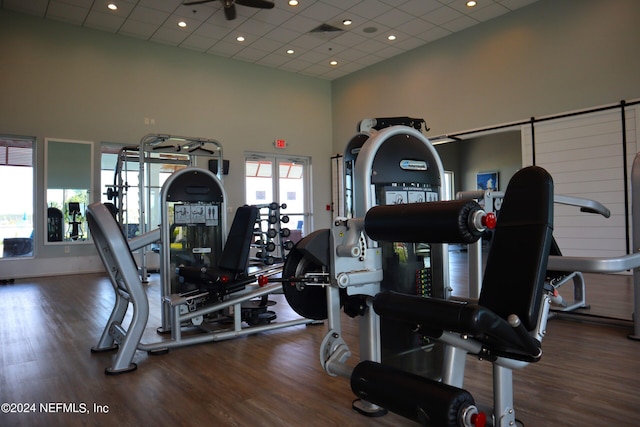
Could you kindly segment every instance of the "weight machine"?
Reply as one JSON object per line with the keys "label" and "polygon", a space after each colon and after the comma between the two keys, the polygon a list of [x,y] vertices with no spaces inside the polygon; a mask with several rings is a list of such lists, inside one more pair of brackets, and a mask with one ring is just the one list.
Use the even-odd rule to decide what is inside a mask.
{"label": "weight machine", "polygon": [[[105,194],[112,205],[118,222],[129,239],[145,233],[160,223],[160,211],[157,204],[162,186],[161,173],[170,174],[186,167],[197,167],[200,159],[209,160],[209,164],[215,176],[222,181],[223,152],[221,143],[213,139],[165,134],[147,134],[142,137],[137,146],[124,146],[119,150],[115,167],[113,184],[108,186]],[[149,262],[147,255],[154,253],[143,247],[139,249],[136,257],[143,280],[147,278],[149,265],[156,269],[159,262]]]}
{"label": "weight machine", "polygon": [[[484,426],[486,422],[502,427],[515,425],[512,372],[540,359],[541,347],[550,305],[550,297],[544,290],[544,279],[551,240],[553,213],[553,185],[550,177],[542,168],[530,167],[518,172],[509,184],[489,255],[482,293],[478,301],[409,294],[381,289],[384,271],[380,242],[395,241],[449,243],[471,243],[477,241],[493,219],[475,201],[461,200],[372,207],[363,217],[336,219],[329,232],[329,249],[321,244],[327,233],[317,232],[301,240],[293,250],[303,258],[289,258],[284,267],[293,262],[298,274],[290,282],[287,298],[293,306],[298,304],[321,317],[327,315],[329,330],[320,347],[321,364],[329,375],[349,377],[352,390],[359,398],[353,407],[364,415],[380,415],[389,410],[426,425],[441,426]],[[441,381],[417,374],[371,357],[372,351],[363,353],[362,348],[380,350],[380,335],[376,329],[378,316],[396,321],[445,345]],[[470,394],[463,389],[465,357],[469,354],[492,363],[494,371],[494,406],[486,412],[479,410]],[[341,333],[340,310],[350,308],[349,296],[359,296],[361,362],[354,367],[347,364],[351,352]],[[326,291],[326,309],[317,306],[311,310],[312,300],[303,298],[312,294],[308,289]],[[328,284],[317,285],[318,277],[327,277]],[[328,266],[331,272],[318,271]],[[514,251],[516,245],[525,249]]]}
{"label": "weight machine", "polygon": [[[116,220],[117,211],[104,204],[94,203],[87,208],[88,225],[94,234],[94,242],[112,283],[116,297],[115,306],[94,352],[118,350],[111,367],[104,370],[108,374],[119,374],[137,369],[132,358],[139,349],[156,355],[172,348],[232,338],[259,332],[312,323],[311,319],[302,318],[275,323],[275,312],[266,310],[271,305],[266,296],[281,289],[281,284],[258,283],[258,277],[268,277],[282,271],[278,266],[270,266],[262,270],[248,272],[249,249],[253,240],[258,218],[258,208],[249,206],[239,207],[227,238],[226,233],[226,194],[219,178],[213,171],[186,165],[173,173],[161,187],[159,197],[150,197],[149,205],[160,211],[160,228],[137,235],[128,240]],[[136,275],[137,267],[132,251],[142,250],[143,255],[147,247],[160,242],[160,269],[162,320],[158,333],[171,333],[171,338],[153,343],[142,343],[141,339],[148,320],[149,305],[143,285],[146,273]],[[142,153],[153,150],[187,150],[185,145],[175,146],[167,143],[177,138],[161,135],[148,136],[141,143],[140,176],[144,175]],[[215,152],[204,148],[206,141],[180,138],[186,144],[196,144],[189,152],[201,150]],[[133,317],[128,327],[122,325],[129,306],[133,306]],[[152,188],[148,196],[156,193]]]}

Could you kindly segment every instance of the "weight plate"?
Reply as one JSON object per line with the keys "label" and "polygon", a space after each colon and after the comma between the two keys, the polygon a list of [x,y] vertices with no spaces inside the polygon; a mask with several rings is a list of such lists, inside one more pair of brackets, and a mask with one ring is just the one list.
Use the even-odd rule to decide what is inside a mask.
{"label": "weight plate", "polygon": [[[296,313],[306,318],[316,320],[323,320],[327,318],[327,297],[325,287],[317,285],[306,284],[302,289],[298,289],[294,283],[288,282],[283,282],[283,291],[288,303]],[[311,234],[300,241],[293,247],[287,258],[283,268],[282,277],[285,278],[302,277],[307,273],[329,271],[329,266],[324,266],[319,263],[299,249],[298,245],[305,246],[301,243],[306,239],[319,239],[324,240],[323,244],[328,248],[329,242],[329,229],[324,230],[320,230]]]}

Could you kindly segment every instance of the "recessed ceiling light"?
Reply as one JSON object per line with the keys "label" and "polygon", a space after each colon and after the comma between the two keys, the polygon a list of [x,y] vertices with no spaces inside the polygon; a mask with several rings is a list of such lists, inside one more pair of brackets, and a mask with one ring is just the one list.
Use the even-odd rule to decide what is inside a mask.
{"label": "recessed ceiling light", "polygon": [[243,36],[239,36],[235,39],[239,42],[243,42],[245,41],[245,37]]}
{"label": "recessed ceiling light", "polygon": [[387,39],[391,41],[392,41],[396,40],[396,36],[392,34],[387,37]]}
{"label": "recessed ceiling light", "polygon": [[330,63],[331,66],[336,66],[338,65],[338,61],[334,60],[333,59]]}
{"label": "recessed ceiling light", "polygon": [[296,0],[289,0],[288,4],[291,6],[296,6],[300,3]]}
{"label": "recessed ceiling light", "polygon": [[347,26],[352,24],[354,22],[350,19],[346,19],[342,21],[343,25]]}
{"label": "recessed ceiling light", "polygon": [[470,0],[466,2],[466,6],[469,7],[473,7],[477,5],[477,2],[474,0]]}
{"label": "recessed ceiling light", "polygon": [[295,53],[296,52],[292,49],[289,49],[285,52],[290,55]]}
{"label": "recessed ceiling light", "polygon": [[183,28],[187,27],[187,23],[184,21],[180,21],[176,24],[180,27]]}
{"label": "recessed ceiling light", "polygon": [[109,3],[107,6],[110,10],[114,11],[118,9],[118,6],[114,3]]}

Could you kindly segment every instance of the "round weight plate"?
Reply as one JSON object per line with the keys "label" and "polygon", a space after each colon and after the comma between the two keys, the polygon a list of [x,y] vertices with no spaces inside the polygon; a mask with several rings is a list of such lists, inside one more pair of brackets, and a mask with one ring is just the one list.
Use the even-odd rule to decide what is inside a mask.
{"label": "round weight plate", "polygon": [[277,230],[272,228],[267,231],[268,238],[274,238],[277,234]]}
{"label": "round weight plate", "polygon": [[[298,289],[294,283],[288,282],[283,282],[283,290],[288,303],[296,313],[306,318],[316,320],[323,320],[327,318],[327,302],[326,289],[322,286],[307,284],[301,289]],[[294,246],[288,256],[284,265],[282,275],[283,278],[301,277],[310,272],[323,272],[323,266],[315,262],[309,257],[305,257],[304,253],[297,247],[304,239]],[[329,231],[328,229],[318,233],[313,233],[305,238],[319,238],[325,240],[328,248],[329,242]],[[329,266],[324,266],[324,271],[330,270]]]}
{"label": "round weight plate", "polygon": [[289,237],[290,235],[290,229],[288,228],[282,228],[280,232],[283,237]]}
{"label": "round weight plate", "polygon": [[284,223],[288,223],[290,219],[288,215],[283,215],[281,218],[281,222]]}

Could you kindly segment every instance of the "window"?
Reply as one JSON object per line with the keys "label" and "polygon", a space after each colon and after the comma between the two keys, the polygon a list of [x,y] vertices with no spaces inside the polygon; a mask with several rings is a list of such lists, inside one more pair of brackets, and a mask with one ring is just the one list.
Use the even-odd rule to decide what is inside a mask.
{"label": "window", "polygon": [[[127,237],[130,238],[140,234],[140,195],[139,180],[140,164],[139,146],[127,146],[111,143],[102,143],[101,148],[101,176],[102,202],[112,204],[115,210],[118,221],[126,232]],[[146,198],[147,214],[146,223],[149,229],[155,228],[160,222],[161,211],[158,201],[163,184],[173,173],[189,165],[189,157],[183,154],[149,153],[145,157],[145,185],[143,191]]]}
{"label": "window", "polygon": [[4,258],[26,256],[33,256],[34,205],[33,180],[34,173],[33,166],[33,151],[34,139],[0,136],[0,198],[1,202],[0,207],[0,257]]}
{"label": "window", "polygon": [[444,180],[442,193],[443,195],[443,200],[455,200],[454,187],[454,173],[451,171],[444,171]]}

